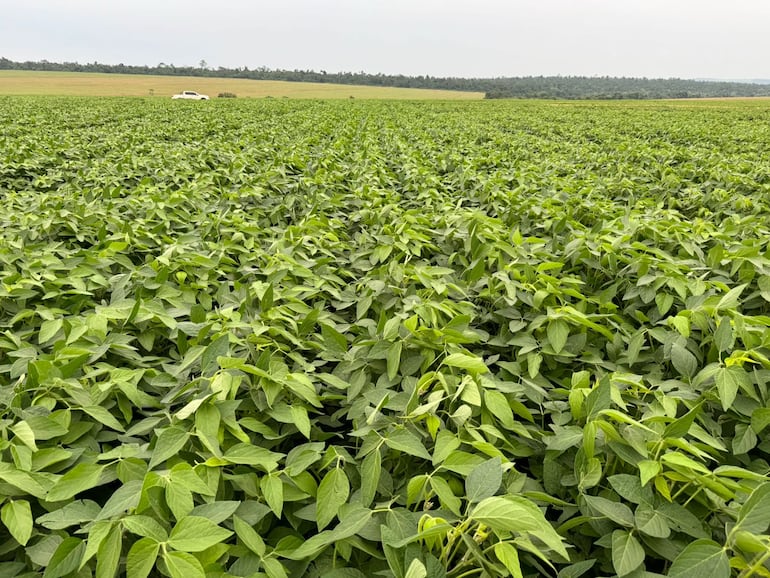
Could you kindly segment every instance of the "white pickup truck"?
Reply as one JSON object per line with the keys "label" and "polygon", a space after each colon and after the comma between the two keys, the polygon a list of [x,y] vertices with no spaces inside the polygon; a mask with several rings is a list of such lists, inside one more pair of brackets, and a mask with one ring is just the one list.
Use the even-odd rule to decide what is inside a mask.
{"label": "white pickup truck", "polygon": [[184,91],[179,94],[172,95],[172,99],[181,99],[202,100],[209,100],[209,96],[192,91]]}

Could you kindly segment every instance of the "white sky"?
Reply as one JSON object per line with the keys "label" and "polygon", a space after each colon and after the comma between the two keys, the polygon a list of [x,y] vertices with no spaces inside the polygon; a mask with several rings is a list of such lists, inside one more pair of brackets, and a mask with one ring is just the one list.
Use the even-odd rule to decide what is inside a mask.
{"label": "white sky", "polygon": [[753,0],[423,0],[0,0],[0,55],[14,60],[36,60],[147,64],[197,65],[204,58],[211,67],[236,66],[394,73],[440,76],[598,75],[701,78],[770,78],[770,0]]}

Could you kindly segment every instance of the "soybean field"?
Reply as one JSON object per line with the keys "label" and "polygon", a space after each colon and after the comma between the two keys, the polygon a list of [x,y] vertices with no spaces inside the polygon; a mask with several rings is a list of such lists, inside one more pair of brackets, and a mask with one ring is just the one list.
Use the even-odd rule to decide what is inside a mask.
{"label": "soybean field", "polygon": [[0,108],[0,575],[19,578],[206,577],[414,578],[535,577],[721,578],[770,576],[770,111],[764,101],[603,103],[235,100],[182,102],[163,99],[3,97]]}

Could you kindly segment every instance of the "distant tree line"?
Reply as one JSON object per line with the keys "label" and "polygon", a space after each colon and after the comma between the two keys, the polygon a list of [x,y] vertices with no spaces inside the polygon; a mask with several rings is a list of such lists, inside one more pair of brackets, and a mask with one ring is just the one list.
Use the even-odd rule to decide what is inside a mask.
{"label": "distant tree line", "polygon": [[617,77],[547,76],[484,78],[469,78],[372,74],[364,72],[349,72],[331,73],[324,71],[271,69],[266,67],[208,68],[202,60],[200,66],[178,66],[161,62],[157,66],[91,63],[35,61],[18,62],[0,57],[0,70],[24,70],[110,73],[149,75],[215,77],[358,85],[435,89],[484,92],[487,98],[590,99],[632,99],[770,96],[770,85],[749,83],[690,80],[674,78],[659,79]]}

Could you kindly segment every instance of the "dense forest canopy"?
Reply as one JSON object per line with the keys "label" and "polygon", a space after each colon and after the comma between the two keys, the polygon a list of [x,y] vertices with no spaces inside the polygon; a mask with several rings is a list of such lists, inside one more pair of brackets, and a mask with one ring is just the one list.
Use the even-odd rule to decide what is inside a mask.
{"label": "dense forest canopy", "polygon": [[546,76],[483,78],[468,78],[372,74],[364,72],[347,72],[331,73],[324,71],[271,69],[266,67],[208,68],[203,61],[199,67],[160,63],[156,66],[92,63],[33,61],[18,62],[0,57],[0,70],[24,70],[86,72],[182,76],[198,76],[359,85],[456,90],[485,92],[486,98],[598,99],[631,99],[770,96],[770,85],[757,83],[708,81],[673,78],[659,79],[616,77]]}

